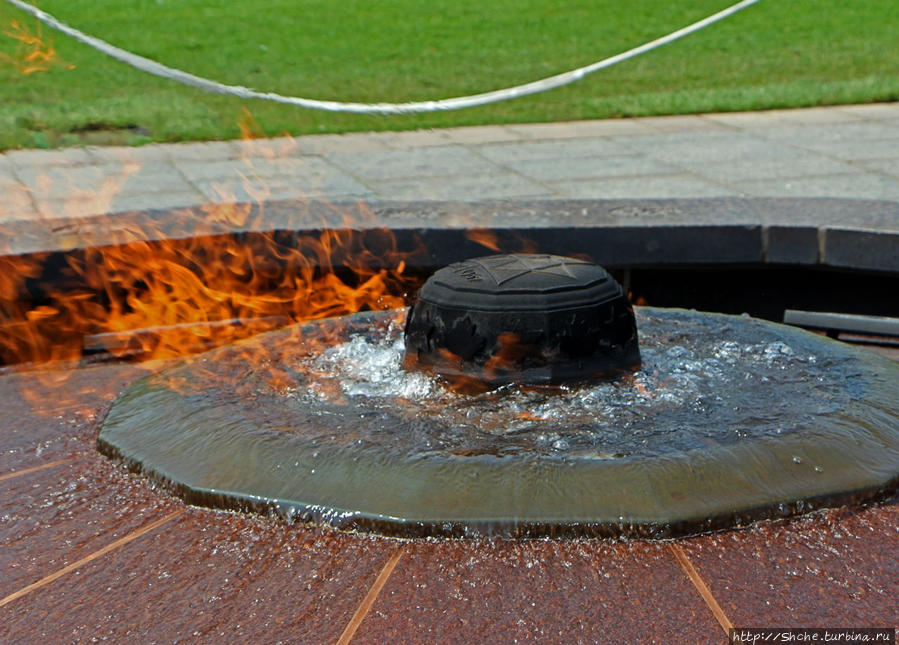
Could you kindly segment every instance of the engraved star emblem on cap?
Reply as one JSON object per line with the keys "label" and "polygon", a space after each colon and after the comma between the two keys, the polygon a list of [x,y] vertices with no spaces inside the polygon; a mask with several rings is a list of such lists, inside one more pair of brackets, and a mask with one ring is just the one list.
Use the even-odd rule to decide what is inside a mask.
{"label": "engraved star emblem on cap", "polygon": [[548,255],[512,255],[493,258],[486,258],[477,262],[498,286],[521,276],[532,273],[537,273],[572,279],[577,279],[567,266],[570,264],[578,264],[579,262]]}

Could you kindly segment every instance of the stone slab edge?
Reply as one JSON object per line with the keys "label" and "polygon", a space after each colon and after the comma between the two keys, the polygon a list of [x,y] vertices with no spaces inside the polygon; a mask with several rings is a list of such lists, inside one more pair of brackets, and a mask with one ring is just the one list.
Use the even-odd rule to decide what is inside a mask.
{"label": "stone slab edge", "polygon": [[899,273],[899,203],[888,201],[823,198],[712,198],[704,199],[457,202],[426,202],[333,203],[314,201],[287,201],[235,206],[245,213],[245,226],[213,221],[210,209],[167,209],[138,211],[74,220],[19,221],[4,227],[8,237],[0,243],[0,257],[50,253],[55,254],[138,241],[156,241],[207,236],[279,232],[288,236],[307,234],[327,228],[355,230],[364,236],[391,229],[401,250],[423,243],[428,253],[412,261],[435,266],[491,252],[479,239],[504,251],[532,250],[562,254],[581,254],[612,267],[707,264],[775,264],[831,267]]}

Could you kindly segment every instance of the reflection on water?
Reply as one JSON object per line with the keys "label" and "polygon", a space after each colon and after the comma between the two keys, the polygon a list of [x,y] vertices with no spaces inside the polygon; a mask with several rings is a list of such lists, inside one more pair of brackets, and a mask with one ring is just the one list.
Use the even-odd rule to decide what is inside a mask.
{"label": "reflection on water", "polygon": [[899,367],[887,359],[802,331],[747,318],[648,308],[637,312],[644,367],[618,379],[552,388],[508,386],[478,394],[459,394],[434,375],[400,369],[403,351],[398,312],[381,312],[313,322],[219,349],[135,384],[110,409],[97,441],[101,451],[151,476],[194,504],[273,513],[285,518],[408,536],[545,536],[568,535],[667,537],[742,525],[757,518],[786,516],[833,504],[866,500],[895,491],[899,478],[899,411],[895,394]]}
{"label": "reflection on water", "polygon": [[[455,454],[508,454],[524,450],[552,454],[617,457],[636,453],[653,454],[737,441],[740,437],[774,435],[838,410],[848,394],[838,356],[817,357],[815,349],[794,338],[789,345],[763,325],[722,326],[721,319],[684,312],[663,318],[643,311],[638,317],[643,367],[638,373],[617,379],[558,387],[506,386],[479,394],[458,394],[436,374],[402,370],[403,348],[402,329],[392,320],[355,330],[344,341],[298,362],[293,368],[306,376],[302,384],[289,389],[289,395],[303,410],[318,410],[323,418],[339,413],[368,421],[352,435],[354,440],[425,452],[445,450]],[[414,435],[396,431],[414,426]]]}

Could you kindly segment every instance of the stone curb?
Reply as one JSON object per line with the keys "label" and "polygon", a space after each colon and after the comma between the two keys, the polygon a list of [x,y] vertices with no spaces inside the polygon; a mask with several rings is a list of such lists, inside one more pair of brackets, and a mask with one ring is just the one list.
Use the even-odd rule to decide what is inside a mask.
{"label": "stone curb", "polygon": [[8,237],[0,255],[64,254],[90,248],[136,242],[197,237],[278,232],[280,241],[287,242],[291,236],[313,234],[326,228],[358,231],[364,237],[383,237],[384,228],[393,232],[400,250],[411,250],[422,242],[428,251],[424,262],[433,267],[491,251],[475,239],[488,235],[503,252],[530,248],[558,254],[582,254],[610,267],[707,264],[755,265],[766,264],[830,267],[899,273],[899,204],[892,202],[819,198],[713,198],[683,200],[591,200],[465,203],[461,202],[412,202],[335,204],[315,201],[287,201],[235,206],[250,225],[234,225],[210,222],[209,213],[201,209],[145,210],[100,217],[16,222],[8,225]]}

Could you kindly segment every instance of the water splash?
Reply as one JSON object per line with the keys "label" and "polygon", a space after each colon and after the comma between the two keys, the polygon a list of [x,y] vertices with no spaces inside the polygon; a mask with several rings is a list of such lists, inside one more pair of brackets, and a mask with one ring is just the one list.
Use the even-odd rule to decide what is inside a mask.
{"label": "water splash", "polygon": [[[655,453],[736,441],[742,437],[780,434],[791,425],[837,411],[843,399],[832,388],[815,386],[840,367],[832,357],[823,361],[806,346],[793,346],[757,328],[758,337],[685,313],[672,331],[668,317],[663,322],[649,313],[638,314],[643,365],[639,372],[618,379],[556,387],[506,386],[476,395],[461,395],[436,374],[402,370],[404,348],[401,329],[393,322],[361,330],[316,356],[307,357],[293,367],[308,377],[302,385],[289,390],[289,396],[305,408],[318,409],[325,415],[333,413],[333,406],[344,406],[361,416],[374,415],[405,427],[414,422],[422,451],[429,452],[437,445],[455,444],[460,454],[526,451],[611,458],[649,450]],[[391,435],[409,449],[410,439],[376,429],[361,439],[387,445]],[[791,391],[801,391],[803,399],[812,398],[805,414],[797,415]]]}

